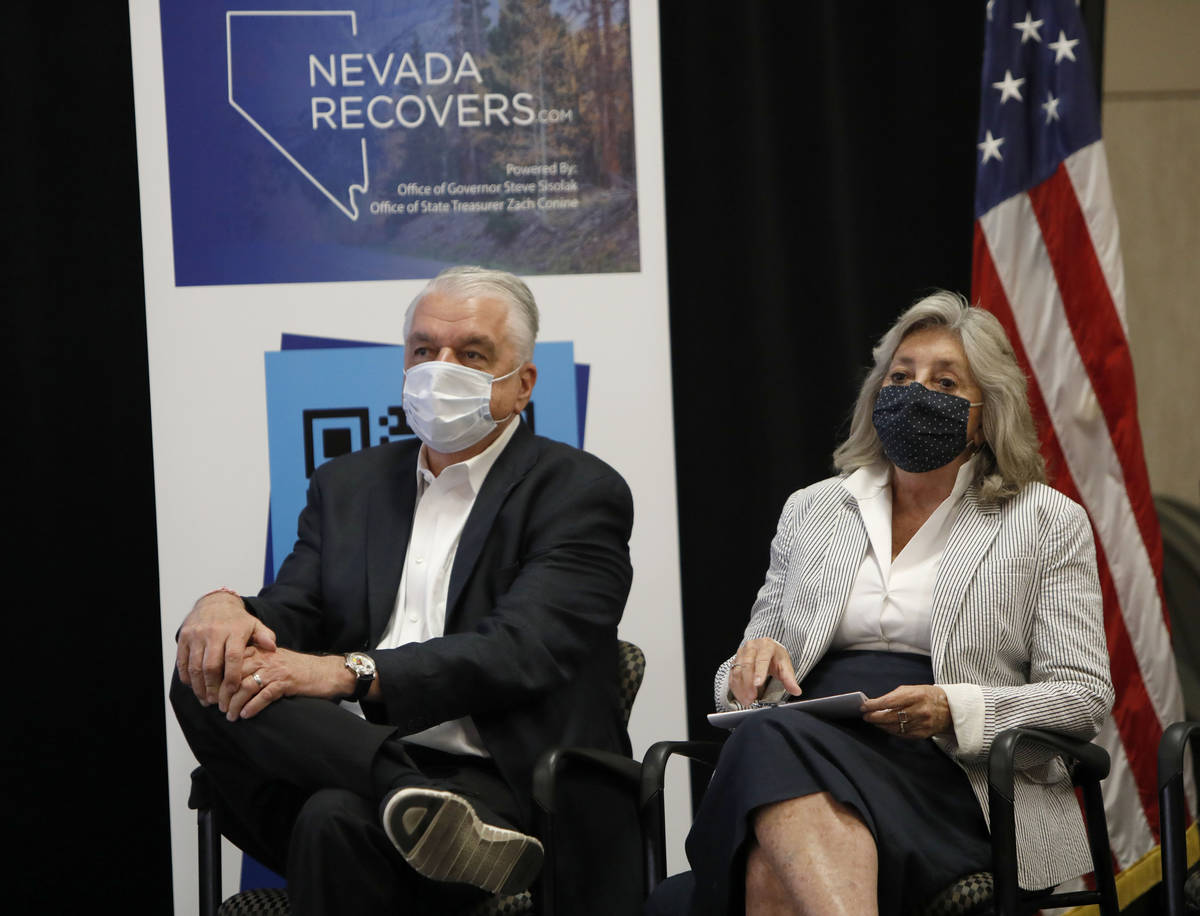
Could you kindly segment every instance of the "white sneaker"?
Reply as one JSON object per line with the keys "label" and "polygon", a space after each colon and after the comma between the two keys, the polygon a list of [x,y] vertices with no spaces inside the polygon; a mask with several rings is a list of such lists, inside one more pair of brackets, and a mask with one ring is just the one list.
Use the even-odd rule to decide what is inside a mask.
{"label": "white sneaker", "polygon": [[383,805],[382,822],[388,837],[411,867],[420,874],[434,880],[469,884],[493,894],[513,895],[527,889],[541,869],[544,848],[537,839],[514,830],[490,825],[481,821],[470,802],[460,795],[427,787],[409,787],[395,790]]}

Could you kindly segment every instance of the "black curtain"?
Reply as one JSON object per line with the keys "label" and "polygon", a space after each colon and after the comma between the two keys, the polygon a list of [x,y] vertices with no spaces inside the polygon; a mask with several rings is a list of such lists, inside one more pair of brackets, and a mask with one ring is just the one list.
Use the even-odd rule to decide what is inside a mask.
{"label": "black curtain", "polygon": [[77,912],[110,907],[142,913],[172,912],[163,690],[142,264],[128,15],[124,3],[18,4],[5,9],[4,105],[5,199],[3,230],[6,285],[3,324],[4,368],[17,383],[4,402],[4,487],[8,504],[3,587],[6,627],[4,692],[17,726],[4,737],[5,908],[10,912]]}
{"label": "black curtain", "polygon": [[904,307],[933,287],[969,292],[973,222],[972,198],[984,13],[983,3],[886,4],[865,0],[817,2],[731,5],[708,16],[678,15],[683,4],[663,3],[661,35],[674,406],[689,727],[693,737],[718,735],[702,718],[712,709],[712,673],[736,648],[767,564],[769,543],[787,494],[831,474],[831,452],[847,431],[847,420],[874,343]]}

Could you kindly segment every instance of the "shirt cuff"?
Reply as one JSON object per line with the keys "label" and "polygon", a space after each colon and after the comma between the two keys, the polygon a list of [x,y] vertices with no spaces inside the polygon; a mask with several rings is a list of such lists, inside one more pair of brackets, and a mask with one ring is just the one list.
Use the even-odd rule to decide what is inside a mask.
{"label": "shirt cuff", "polygon": [[977,757],[982,751],[985,711],[985,702],[982,688],[973,684],[939,684],[938,686],[945,692],[950,709],[959,755],[965,757]]}
{"label": "shirt cuff", "polygon": [[[779,703],[788,691],[781,681],[771,676],[765,683],[760,701],[767,703]],[[727,667],[724,672],[722,680],[718,686],[717,695],[724,697],[727,705],[730,709],[738,709],[742,708],[731,692],[729,682],[732,667]],[[773,642],[786,650],[777,640],[767,637]]]}

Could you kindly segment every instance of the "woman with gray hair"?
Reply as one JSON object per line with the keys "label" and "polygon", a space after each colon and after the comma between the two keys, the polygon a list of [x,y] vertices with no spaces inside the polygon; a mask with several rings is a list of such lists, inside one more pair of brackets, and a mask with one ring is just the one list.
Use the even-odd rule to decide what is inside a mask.
{"label": "woman with gray hair", "polygon": [[[882,338],[856,404],[849,437],[833,454],[839,476],[808,486],[787,499],[771,549],[770,565],[738,652],[716,672],[716,704],[721,711],[777,702],[787,694],[809,698],[863,691],[861,718],[833,720],[786,708],[771,708],[744,719],[727,742],[686,844],[695,879],[691,913],[899,913],[907,913],[965,874],[990,868],[985,760],[994,737],[1009,726],[1039,726],[1087,740],[1096,734],[1113,701],[1091,527],[1081,507],[1047,486],[1022,372],[997,318],[950,292],[937,292],[911,306]],[[1018,854],[1022,887],[1045,888],[1091,869],[1082,822],[1065,766],[1055,758],[1018,773]]]}

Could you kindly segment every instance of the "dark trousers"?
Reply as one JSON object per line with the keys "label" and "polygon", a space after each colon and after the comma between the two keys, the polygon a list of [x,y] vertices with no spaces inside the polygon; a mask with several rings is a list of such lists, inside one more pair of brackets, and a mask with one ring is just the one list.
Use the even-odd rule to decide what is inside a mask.
{"label": "dark trousers", "polygon": [[203,707],[175,675],[169,696],[189,746],[211,777],[216,793],[215,806],[221,832],[247,853],[287,878],[292,912],[298,916],[313,914],[445,914],[482,899],[482,890],[425,879],[410,868],[389,841],[379,819],[380,802],[393,789],[406,786],[431,786],[467,796],[485,822],[522,829],[517,801],[490,760],[446,754],[402,743],[391,726],[372,724],[329,701],[298,697],[277,700],[252,719],[229,723],[216,706]]}

